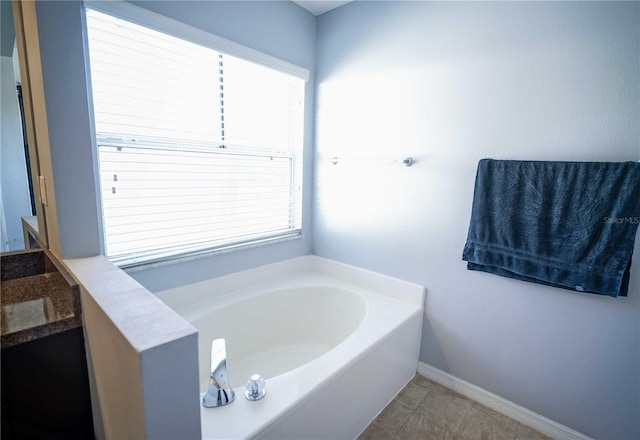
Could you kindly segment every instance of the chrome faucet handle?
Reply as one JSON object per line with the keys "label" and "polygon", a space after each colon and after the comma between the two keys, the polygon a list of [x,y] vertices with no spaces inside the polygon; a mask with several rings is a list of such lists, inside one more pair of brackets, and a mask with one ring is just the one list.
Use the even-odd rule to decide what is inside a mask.
{"label": "chrome faucet handle", "polygon": [[246,385],[245,398],[251,401],[256,401],[261,399],[266,395],[265,380],[261,375],[257,374],[252,374],[249,378]]}
{"label": "chrome faucet handle", "polygon": [[202,403],[203,407],[216,407],[225,405],[232,402],[235,398],[235,394],[229,383],[226,361],[226,347],[224,338],[212,340],[211,357],[211,363],[209,385],[207,392],[203,398]]}

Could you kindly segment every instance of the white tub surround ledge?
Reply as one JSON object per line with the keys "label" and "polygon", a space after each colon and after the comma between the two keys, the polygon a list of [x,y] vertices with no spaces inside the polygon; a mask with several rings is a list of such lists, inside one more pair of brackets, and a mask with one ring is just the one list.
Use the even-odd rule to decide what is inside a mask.
{"label": "white tub surround ledge", "polygon": [[80,286],[92,391],[92,402],[97,438],[197,439],[201,437],[198,401],[197,366],[197,332],[191,325],[130,277],[102,256],[63,260],[66,266]]}
{"label": "white tub surround ledge", "polygon": [[[200,408],[203,438],[276,438],[281,439],[356,438],[417,372],[425,289],[420,286],[315,256],[305,256],[157,293],[158,297],[195,326],[199,331],[200,391],[205,392],[211,339],[226,338],[228,377],[236,393],[236,400],[227,406],[216,408]],[[261,401],[253,402],[244,399],[244,385],[249,375],[257,372],[265,377],[267,394]]]}

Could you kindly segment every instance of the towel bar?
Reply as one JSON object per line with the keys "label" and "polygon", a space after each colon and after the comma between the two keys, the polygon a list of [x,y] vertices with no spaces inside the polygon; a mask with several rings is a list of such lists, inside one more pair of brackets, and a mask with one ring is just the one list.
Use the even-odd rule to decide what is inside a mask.
{"label": "towel bar", "polygon": [[338,164],[340,160],[357,160],[373,161],[392,162],[398,162],[403,164],[407,167],[412,166],[414,162],[413,158],[409,156],[405,157],[400,160],[386,159],[362,158],[344,158],[340,159],[336,156],[330,158],[330,162],[334,165]]}

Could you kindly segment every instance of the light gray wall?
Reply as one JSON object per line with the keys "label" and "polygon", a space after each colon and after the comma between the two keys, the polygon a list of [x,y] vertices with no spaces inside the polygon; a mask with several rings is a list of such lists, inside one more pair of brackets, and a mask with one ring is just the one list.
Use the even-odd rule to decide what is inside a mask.
{"label": "light gray wall", "polygon": [[[80,1],[38,2],[37,9],[45,91],[62,252],[62,258],[78,258],[100,254],[101,249],[99,205],[96,190],[92,128],[88,100],[82,8]],[[138,5],[309,69],[313,71],[315,64],[315,17],[292,2],[267,1],[263,2],[211,2],[143,1]],[[307,91],[305,154],[304,162],[305,176],[303,199],[303,238],[288,242],[131,273],[133,277],[150,290],[159,290],[309,253],[311,249],[310,222],[311,176],[314,94],[314,78],[312,74]]]}
{"label": "light gray wall", "polygon": [[0,95],[0,116],[0,202],[6,228],[6,236],[2,237],[3,242],[2,251],[16,251],[23,250],[25,246],[23,236],[21,217],[32,215],[31,202],[27,177],[27,171],[22,129],[22,123],[14,74],[13,60],[11,56],[1,56],[0,75],[1,88]]}
{"label": "light gray wall", "polygon": [[1,61],[0,70],[0,200],[1,208],[0,218],[3,234],[0,238],[0,252],[24,250],[24,243],[21,217],[32,215],[30,194],[29,190],[20,111],[16,88],[20,78],[16,76],[15,65],[18,55],[14,56],[15,36],[11,3],[2,0],[0,10],[0,57]]}
{"label": "light gray wall", "polygon": [[87,78],[84,57],[83,10],[80,2],[76,1],[58,2],[37,2],[36,6],[49,138],[61,252],[60,258],[79,258],[100,255],[101,240],[98,201],[96,191],[96,170],[92,145],[92,128],[90,124]]}
{"label": "light gray wall", "polygon": [[12,6],[10,1],[0,1],[0,56],[5,56],[10,57],[12,56],[15,38],[15,31],[13,19]]}
{"label": "light gray wall", "polygon": [[[640,262],[634,265],[629,297],[616,299],[576,293],[468,271],[461,257],[469,222],[476,165],[480,158],[605,161],[637,160],[640,142],[640,3],[577,2],[354,2],[318,17],[316,138],[313,253],[425,285],[428,289],[420,360],[595,438],[640,439]],[[411,168],[377,159],[398,160],[411,155],[417,161]],[[334,156],[345,158],[334,166],[328,160]]]}

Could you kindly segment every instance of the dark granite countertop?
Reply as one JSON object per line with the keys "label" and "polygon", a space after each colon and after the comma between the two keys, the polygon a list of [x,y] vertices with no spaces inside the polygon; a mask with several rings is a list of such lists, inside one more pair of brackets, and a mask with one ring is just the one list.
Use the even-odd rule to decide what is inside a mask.
{"label": "dark granite countertop", "polygon": [[82,326],[82,321],[79,288],[75,282],[48,251],[39,251],[5,254],[0,257],[1,273],[1,347],[5,348]]}

